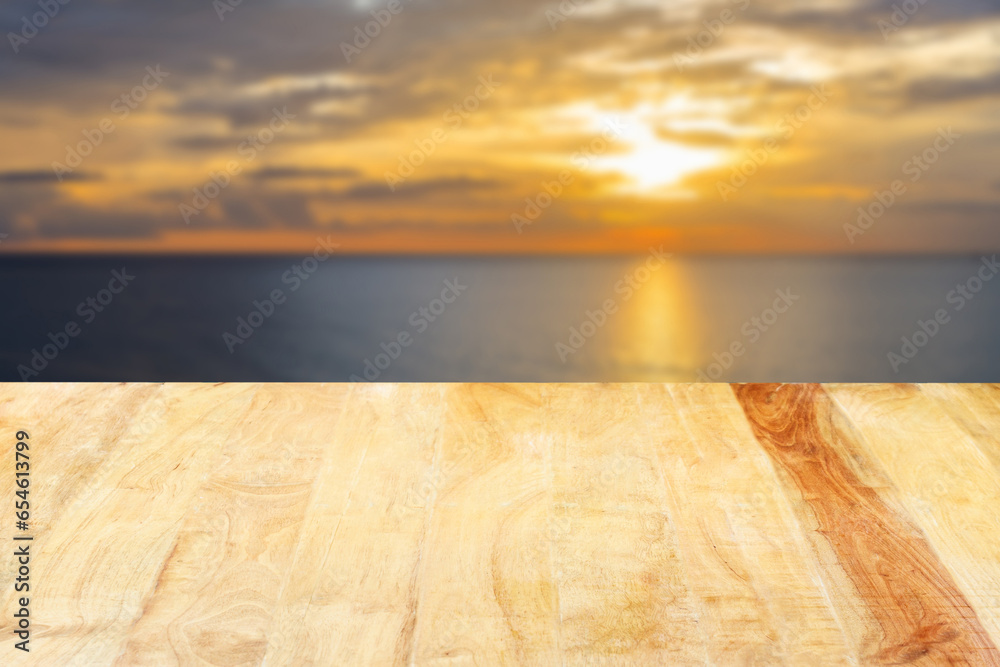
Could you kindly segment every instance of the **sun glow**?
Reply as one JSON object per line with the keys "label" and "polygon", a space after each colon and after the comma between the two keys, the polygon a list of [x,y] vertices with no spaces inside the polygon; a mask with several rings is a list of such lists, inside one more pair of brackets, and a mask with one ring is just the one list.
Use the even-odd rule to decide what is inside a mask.
{"label": "sun glow", "polygon": [[598,169],[620,173],[629,180],[623,187],[624,191],[640,194],[684,194],[690,196],[690,192],[667,189],[678,184],[684,177],[721,164],[725,161],[725,151],[718,149],[688,146],[681,143],[659,139],[648,125],[637,119],[629,119],[625,124],[621,139],[631,148],[625,152],[602,156],[594,162]]}

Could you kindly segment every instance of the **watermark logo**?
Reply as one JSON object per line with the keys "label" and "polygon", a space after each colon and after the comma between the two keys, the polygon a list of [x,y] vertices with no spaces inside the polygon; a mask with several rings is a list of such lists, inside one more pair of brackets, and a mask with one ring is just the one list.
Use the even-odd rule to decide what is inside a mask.
{"label": "watermark logo", "polygon": [[614,287],[615,293],[620,296],[620,301],[616,298],[607,298],[596,310],[587,310],[583,321],[577,326],[569,327],[569,336],[565,342],[560,341],[555,344],[555,351],[564,365],[570,356],[581,350],[589,339],[608,323],[610,316],[618,312],[621,304],[631,299],[638,290],[652,278],[652,274],[664,266],[672,254],[664,252],[662,244],[659,248],[649,248],[650,255],[644,263],[618,281]]}
{"label": "watermark logo", "polygon": [[[75,145],[66,145],[64,163],[52,162],[52,169],[60,182],[82,164],[83,160],[102,144],[106,136],[112,134],[118,127],[112,118],[105,117],[98,123],[97,127],[83,130],[83,139]],[[158,63],[154,66],[147,66],[145,70],[147,73],[140,83],[114,100],[109,108],[116,114],[119,121],[123,121],[148,97],[149,93],[158,88],[164,79],[170,76],[170,72],[164,71]]]}
{"label": "watermark logo", "polygon": [[[732,170],[728,181],[719,180],[716,185],[721,199],[725,202],[741,188],[781,149],[782,145],[777,138],[772,136],[765,140],[763,147],[749,151],[746,158]],[[775,129],[784,141],[790,140],[806,123],[810,121],[815,113],[822,108],[829,99],[830,95],[825,84],[811,87],[811,92],[806,102],[787,114],[775,124]]]}
{"label": "watermark logo", "polygon": [[[570,169],[563,169],[553,181],[544,181],[541,188],[534,196],[525,198],[525,207],[519,212],[512,213],[510,219],[518,234],[523,233],[523,228],[534,223],[548,207],[563,194],[565,189],[575,181],[576,177]],[[596,137],[586,145],[582,146],[571,156],[570,161],[576,169],[582,172],[588,169],[592,161],[607,151],[613,140],[620,136],[627,127],[620,119],[610,119],[600,136]]]}
{"label": "watermark logo", "polygon": [[178,209],[186,224],[190,224],[192,217],[198,215],[231,184],[233,178],[242,172],[243,166],[253,161],[287,126],[297,115],[287,112],[287,106],[280,109],[272,108],[273,116],[267,127],[262,128],[254,135],[249,136],[237,147],[237,152],[243,159],[243,163],[233,160],[228,161],[224,171],[210,173],[209,181],[192,189],[194,194],[189,203],[178,204]]}
{"label": "watermark logo", "polygon": [[777,297],[769,308],[765,309],[758,315],[744,322],[741,328],[743,339],[733,340],[725,352],[712,354],[714,361],[705,369],[699,369],[697,373],[698,380],[702,382],[712,382],[717,381],[734,365],[736,360],[744,355],[748,350],[747,344],[754,344],[777,323],[780,315],[787,313],[801,297],[793,293],[790,288],[775,290]]}
{"label": "watermark logo", "polygon": [[893,10],[888,20],[880,19],[877,24],[880,31],[884,39],[888,40],[889,36],[904,27],[919,10],[926,4],[927,0],[905,0],[901,3],[891,5]]}
{"label": "watermark logo", "polygon": [[898,374],[901,366],[909,364],[940,332],[943,326],[952,321],[952,314],[962,311],[1000,271],[1000,264],[997,260],[997,256],[993,254],[992,258],[983,257],[976,273],[964,282],[957,285],[946,295],[945,302],[951,306],[951,312],[946,308],[939,308],[928,320],[918,320],[916,328],[911,335],[901,337],[901,345],[898,351],[890,351],[887,356],[890,365],[894,372]]}
{"label": "watermark logo", "polygon": [[[282,289],[275,287],[263,301],[257,300],[252,301],[253,308],[247,315],[236,318],[236,326],[233,333],[227,332],[222,333],[222,340],[231,355],[235,352],[236,347],[248,341],[253,335],[287,300],[287,296]],[[282,284],[289,286],[289,292],[296,292],[318,269],[320,264],[328,260],[339,244],[332,242],[329,234],[325,239],[319,238],[312,254],[292,266],[281,275]]]}
{"label": "watermark logo", "polygon": [[[897,179],[890,184],[888,189],[874,193],[874,200],[866,206],[858,207],[858,216],[854,224],[845,223],[844,230],[848,240],[853,245],[857,238],[863,235],[908,191],[908,185],[901,179]],[[939,160],[941,155],[949,150],[962,136],[950,128],[938,128],[938,136],[931,145],[918,155],[914,155],[902,165],[902,174],[910,176],[910,182],[915,183]]]}
{"label": "watermark logo", "polygon": [[481,103],[490,97],[500,85],[491,75],[478,77],[479,84],[472,95],[467,96],[462,102],[454,104],[442,117],[446,127],[437,127],[427,137],[413,140],[416,148],[405,155],[398,156],[398,168],[395,172],[387,171],[384,176],[389,189],[393,191],[408,178],[434,154],[439,146],[447,141],[451,132],[458,130],[474,111],[478,110]]}
{"label": "watermark logo", "polygon": [[717,18],[702,21],[703,29],[697,33],[688,37],[688,46],[683,53],[675,53],[673,59],[678,71],[683,71],[687,67],[693,64],[696,58],[700,56],[718,40],[725,31],[727,27],[736,21],[740,12],[744,12],[750,5],[750,0],[735,0],[736,10],[728,8],[722,10]]}
{"label": "watermark logo", "polygon": [[351,43],[342,41],[339,45],[346,62],[349,64],[366,48],[373,42],[392,21],[394,17],[400,14],[404,8],[401,0],[389,0],[385,8],[370,11],[371,20],[367,22],[362,26],[354,26],[354,38]]}
{"label": "watermark logo", "polygon": [[38,0],[37,5],[41,9],[30,16],[22,16],[20,32],[8,32],[7,36],[15,54],[19,53],[20,49],[39,33],[61,10],[63,6],[69,4],[70,0]]}
{"label": "watermark logo", "polygon": [[[28,364],[18,365],[17,370],[23,382],[34,377],[38,377],[61,352],[67,349],[72,339],[80,335],[83,330],[80,324],[75,320],[70,320],[54,333],[50,332],[47,335],[49,342],[38,348],[32,349],[32,355]],[[106,288],[100,290],[93,296],[87,298],[78,304],[76,312],[83,320],[83,324],[91,324],[114,300],[136,277],[128,273],[125,266],[118,270],[113,270]]]}
{"label": "watermark logo", "polygon": [[432,300],[425,306],[420,307],[410,315],[407,321],[414,331],[413,335],[407,331],[401,331],[388,342],[383,341],[380,345],[381,352],[376,354],[373,359],[364,359],[363,378],[353,373],[349,378],[351,382],[376,381],[402,354],[404,349],[409,347],[414,342],[414,334],[423,334],[469,286],[462,285],[457,278],[445,280],[439,297]]}

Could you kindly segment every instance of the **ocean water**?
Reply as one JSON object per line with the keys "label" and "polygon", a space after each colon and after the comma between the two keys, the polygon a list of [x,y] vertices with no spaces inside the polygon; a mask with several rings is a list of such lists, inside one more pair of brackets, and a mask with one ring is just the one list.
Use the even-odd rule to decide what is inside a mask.
{"label": "ocean water", "polygon": [[[0,376],[3,380],[310,381],[696,381],[1000,381],[1000,280],[982,258],[638,257],[589,258],[535,257],[336,258],[304,267],[302,258],[5,258],[0,264],[5,316],[0,343]],[[114,271],[125,272],[126,286],[113,279]],[[280,303],[266,303],[280,289]]]}

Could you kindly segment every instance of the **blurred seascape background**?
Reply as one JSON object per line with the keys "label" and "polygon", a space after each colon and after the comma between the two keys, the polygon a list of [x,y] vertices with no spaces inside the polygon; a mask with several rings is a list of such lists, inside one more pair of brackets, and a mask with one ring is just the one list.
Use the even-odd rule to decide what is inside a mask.
{"label": "blurred seascape background", "polygon": [[0,380],[607,381],[987,381],[1000,379],[1000,289],[995,259],[1000,240],[1000,5],[995,1],[592,0],[588,1],[309,0],[50,3],[16,0],[0,8],[5,44],[0,59],[0,198],[0,275],[6,311],[0,338]]}
{"label": "blurred seascape background", "polygon": [[[522,381],[816,381],[989,381],[1000,376],[1000,280],[965,299],[957,290],[985,266],[979,258],[707,257],[671,258],[649,269],[646,257],[370,257],[329,259],[299,283],[290,271],[302,258],[94,258],[13,260],[0,268],[0,278],[18,297],[7,302],[0,380],[59,380]],[[68,314],[81,331],[36,374],[19,375],[66,324]],[[112,268],[135,278],[100,313],[85,304],[108,285]],[[286,297],[270,309],[264,304],[276,288]],[[949,320],[934,331],[935,312],[947,311]],[[936,334],[922,340],[920,321]],[[915,338],[913,357],[902,339]],[[410,336],[408,345],[398,345],[400,334]],[[744,346],[742,354],[732,354],[733,343]]]}

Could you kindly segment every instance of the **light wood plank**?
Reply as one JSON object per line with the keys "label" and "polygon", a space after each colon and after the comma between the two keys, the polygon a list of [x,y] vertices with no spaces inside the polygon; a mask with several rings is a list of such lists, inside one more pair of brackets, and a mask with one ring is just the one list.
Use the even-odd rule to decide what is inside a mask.
{"label": "light wood plank", "polygon": [[540,426],[541,391],[536,385],[460,385],[444,387],[445,414],[438,465],[425,487],[432,521],[423,554],[419,607],[416,620],[413,665],[547,665],[558,663],[558,600],[548,553],[526,549],[533,528],[546,522],[550,505],[547,466],[551,446]]}
{"label": "light wood plank", "polygon": [[922,392],[932,398],[936,407],[945,412],[968,433],[976,444],[993,465],[996,471],[1000,472],[1000,386],[957,384],[927,384],[919,386]]}
{"label": "light wood plank", "polygon": [[[296,547],[304,529],[304,516],[326,446],[325,433],[334,428],[343,408],[346,388],[340,385],[295,392],[281,385],[245,386],[246,397],[229,420],[233,430],[212,436],[221,441],[222,454],[218,463],[209,462],[207,481],[198,487],[194,505],[184,518],[180,533],[161,572],[156,590],[128,638],[128,643],[115,663],[119,665],[259,665],[265,656],[277,614],[281,591],[290,574]],[[175,456],[197,460],[198,442],[189,442]],[[218,401],[219,408],[234,406]]]}
{"label": "light wood plank", "polygon": [[331,445],[316,483],[317,488],[303,524],[310,528],[298,547],[290,578],[280,600],[278,630],[269,645],[266,665],[410,665],[425,539],[429,519],[428,484],[434,483],[442,413],[441,388],[433,385],[358,385],[335,433],[329,433]]}
{"label": "light wood plank", "polygon": [[546,419],[553,438],[553,490],[555,511],[550,532],[559,589],[562,651],[567,665],[668,664],[703,664],[706,656],[704,629],[681,554],[673,522],[669,516],[659,463],[646,428],[647,415],[642,414],[635,387],[627,385],[563,385],[550,388]]}

